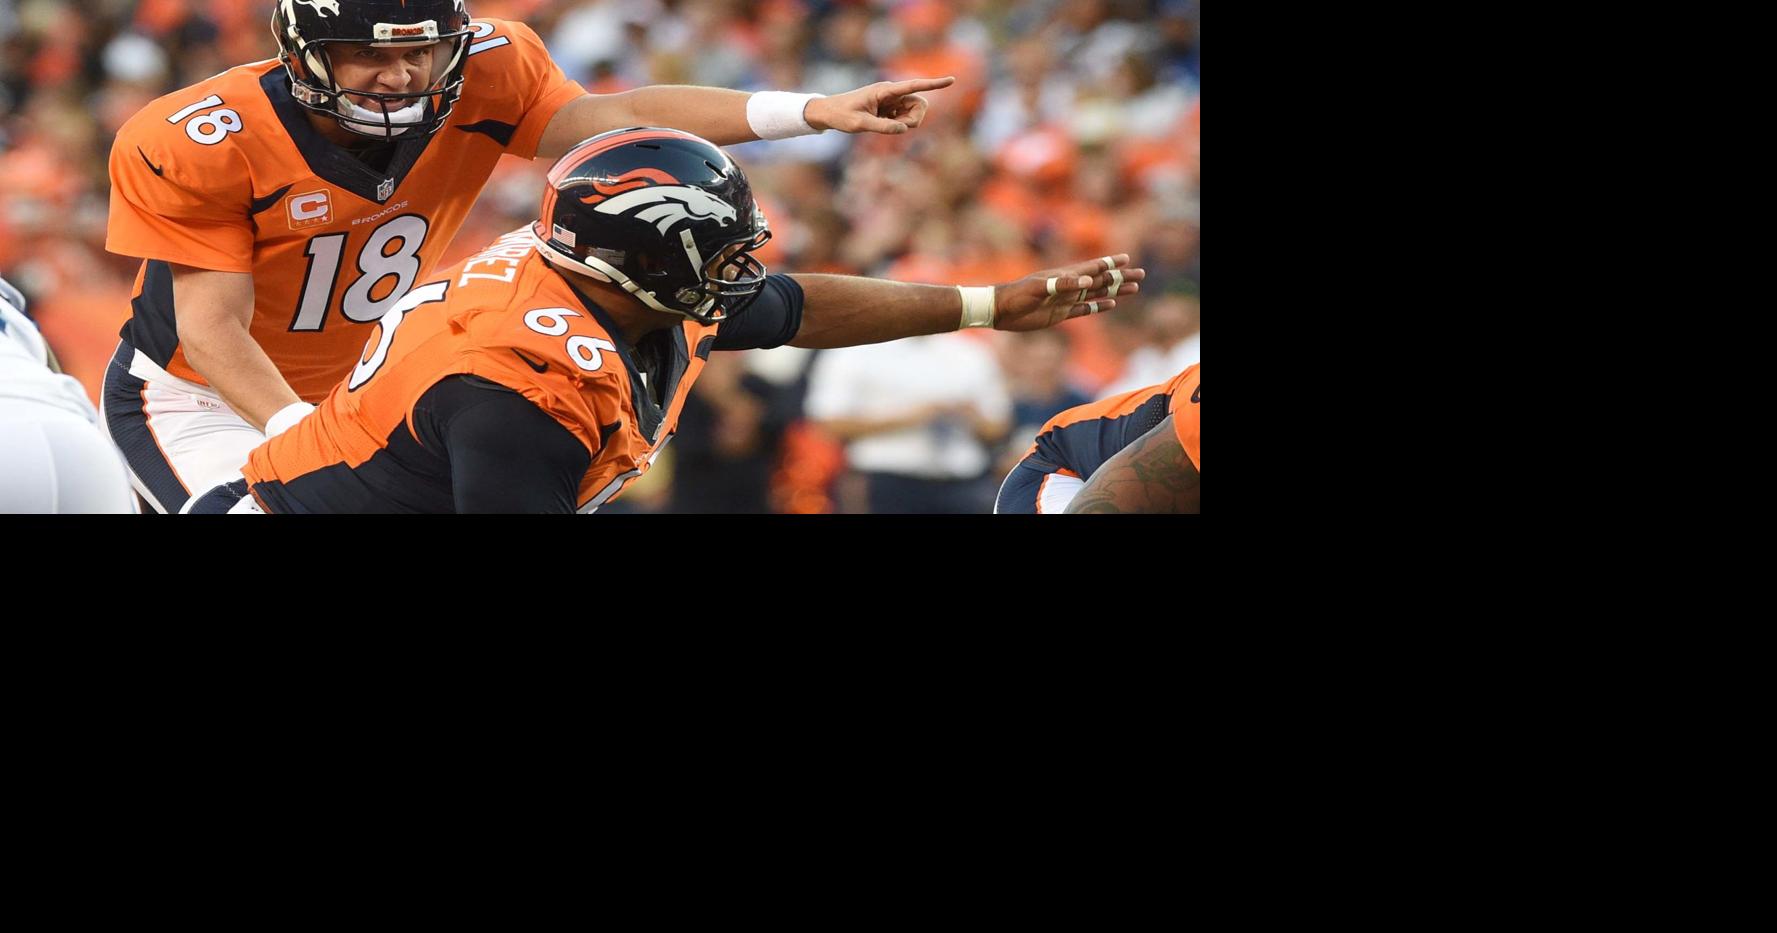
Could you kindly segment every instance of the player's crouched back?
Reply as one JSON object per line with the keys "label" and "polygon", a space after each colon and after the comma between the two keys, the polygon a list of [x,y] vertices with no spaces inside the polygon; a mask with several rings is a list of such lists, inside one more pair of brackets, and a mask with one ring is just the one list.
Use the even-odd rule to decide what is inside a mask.
{"label": "player's crouched back", "polygon": [[246,509],[249,498],[266,513],[588,513],[596,510],[649,470],[674,434],[684,402],[711,353],[792,345],[814,349],[851,346],[979,326],[1031,331],[1115,306],[1116,296],[1134,295],[1144,274],[1123,253],[1038,272],[1003,286],[946,287],[846,276],[770,274],[753,254],[771,234],[740,166],[711,142],[678,130],[631,126],[594,136],[569,151],[550,171],[536,222],[413,289],[374,325],[353,369],[306,418],[252,450],[242,474],[201,499],[202,512]]}

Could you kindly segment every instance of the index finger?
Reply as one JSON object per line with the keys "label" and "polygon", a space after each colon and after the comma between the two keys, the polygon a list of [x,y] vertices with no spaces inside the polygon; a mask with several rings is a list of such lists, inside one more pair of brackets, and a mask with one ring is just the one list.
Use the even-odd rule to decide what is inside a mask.
{"label": "index finger", "polygon": [[954,84],[956,79],[953,75],[941,78],[922,78],[891,82],[886,89],[886,93],[892,95],[902,95],[945,88]]}

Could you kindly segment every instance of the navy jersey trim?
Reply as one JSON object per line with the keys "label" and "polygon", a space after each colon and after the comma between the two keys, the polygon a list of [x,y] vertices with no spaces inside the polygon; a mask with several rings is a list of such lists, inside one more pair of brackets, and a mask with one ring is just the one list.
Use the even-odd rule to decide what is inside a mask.
{"label": "navy jersey trim", "polygon": [[[655,441],[665,418],[665,411],[662,405],[655,403],[641,375],[644,371],[637,361],[635,351],[624,338],[621,330],[602,308],[573,285],[572,279],[560,270],[550,265],[551,271],[562,277],[581,304],[610,337],[629,377],[632,409],[636,414],[640,430],[651,444]],[[677,336],[674,369],[664,383],[668,389],[675,389],[688,364],[689,357],[682,325],[672,329]],[[670,392],[662,393],[663,405],[670,405],[672,397]]]}
{"label": "navy jersey trim", "polygon": [[771,349],[783,345],[794,339],[800,328],[805,297],[801,284],[789,275],[773,274],[767,276],[761,294],[739,314],[721,323],[714,350]]}
{"label": "navy jersey trim", "polygon": [[240,500],[248,495],[247,482],[242,479],[221,484],[202,494],[185,514],[227,514]]}
{"label": "navy jersey trim", "polygon": [[[670,338],[662,337],[658,331],[653,339],[670,339],[670,359],[662,359],[665,366],[664,379],[659,382],[662,388],[656,408],[662,421],[677,395],[679,387],[689,368],[691,356],[685,325],[680,325],[671,329]],[[651,444],[655,441],[661,426],[659,420],[651,424],[644,421],[644,431]],[[661,375],[650,370],[650,377]]]}
{"label": "navy jersey trim", "polygon": [[[415,139],[397,139],[386,171],[377,171],[346,150],[325,138],[307,120],[307,111],[291,97],[288,77],[282,69],[273,69],[260,78],[260,85],[282,124],[313,174],[370,202],[380,204],[392,199],[407,175],[421,157],[436,134],[431,134]],[[378,197],[379,187],[390,178],[394,183],[387,197]]]}
{"label": "navy jersey trim", "polygon": [[1055,471],[1043,469],[1028,458],[1012,469],[1003,482],[996,498],[993,514],[1038,514],[1038,504],[1043,484],[1049,476],[1055,475]]}
{"label": "navy jersey trim", "polygon": [[424,449],[403,421],[394,426],[383,447],[356,468],[339,462],[285,481],[268,480],[253,484],[252,491],[268,512],[288,514],[385,514],[449,513],[454,511],[447,461],[440,455]]}
{"label": "navy jersey trim", "polygon": [[120,330],[120,336],[126,344],[142,351],[154,363],[164,369],[168,367],[178,347],[172,276],[169,263],[161,260],[144,260],[145,270],[140,293],[131,299],[131,315]]}
{"label": "navy jersey trim", "polygon": [[572,512],[577,503],[578,485],[593,457],[574,434],[517,391],[493,381],[464,373],[441,378],[414,403],[411,431],[406,421],[394,425],[384,447],[356,467],[335,463],[284,482],[269,479],[252,487],[267,511],[279,513],[455,513],[459,511],[534,512]]}
{"label": "navy jersey trim", "polygon": [[517,125],[511,124],[496,120],[488,119],[473,124],[458,126],[457,129],[470,133],[476,133],[484,135],[495,141],[503,147],[507,147],[518,129]]}
{"label": "navy jersey trim", "polygon": [[293,187],[293,183],[288,184],[267,196],[253,199],[250,206],[249,216],[258,214],[273,206]]}
{"label": "navy jersey trim", "polygon": [[136,349],[126,341],[121,342],[108,366],[102,385],[101,401],[108,434],[124,456],[129,469],[138,481],[147,488],[157,508],[169,514],[177,513],[191,495],[167,461],[149,428],[144,406],[143,391],[146,383],[128,371]]}
{"label": "navy jersey trim", "polygon": [[1044,468],[1067,469],[1087,479],[1105,462],[1158,425],[1169,413],[1172,395],[1157,394],[1129,413],[1121,416],[1094,418],[1051,429],[1036,438],[1036,450],[1025,462]]}
{"label": "navy jersey trim", "polygon": [[571,514],[577,510],[579,488],[594,456],[575,434],[522,394],[494,383],[475,384],[472,377],[452,376],[432,387],[419,401],[432,407],[431,422],[445,444],[454,508],[458,513],[546,513]]}
{"label": "navy jersey trim", "polygon": [[148,158],[139,145],[136,149],[145,163],[157,177],[164,177],[164,167],[155,166]]}

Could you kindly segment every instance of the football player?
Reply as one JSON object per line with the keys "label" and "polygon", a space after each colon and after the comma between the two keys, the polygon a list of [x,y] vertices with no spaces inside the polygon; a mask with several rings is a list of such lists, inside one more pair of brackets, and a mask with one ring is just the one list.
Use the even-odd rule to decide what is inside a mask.
{"label": "football player", "polygon": [[118,132],[110,157],[109,251],[142,259],[131,310],[103,387],[104,424],[128,460],[136,487],[159,512],[177,512],[189,496],[240,470],[248,451],[300,418],[351,370],[368,328],[428,278],[502,154],[555,159],[589,135],[639,123],[672,124],[726,143],[837,130],[897,134],[921,125],[929,105],[917,92],[948,86],[952,78],[879,83],[834,97],[685,87],[649,87],[614,95],[590,95],[555,66],[535,32],[515,21],[471,20],[463,0],[277,0],[271,20],[279,58],[236,67],[147,105]]}
{"label": "football player", "polygon": [[97,414],[78,381],[61,373],[35,325],[25,315],[25,297],[5,279],[0,277],[0,513],[133,513],[136,505],[122,460],[97,426]]}
{"label": "football player", "polygon": [[631,128],[598,135],[572,150],[550,170],[538,221],[498,239],[485,251],[416,286],[374,327],[354,370],[313,413],[251,452],[243,477],[193,501],[192,512],[593,512],[646,472],[673,435],[685,398],[712,352],[791,345],[809,348],[841,347],[980,326],[1029,331],[1114,306],[1116,295],[1134,294],[1143,275],[1123,254],[1037,274],[1007,285],[959,289],[834,275],[769,275],[752,253],[771,237],[743,172],[719,147],[671,128]]}
{"label": "football player", "polygon": [[1166,382],[1063,411],[1043,426],[1030,450],[1003,482],[994,510],[996,514],[1046,514],[1092,512],[1200,512],[1200,364],[1194,364]]}

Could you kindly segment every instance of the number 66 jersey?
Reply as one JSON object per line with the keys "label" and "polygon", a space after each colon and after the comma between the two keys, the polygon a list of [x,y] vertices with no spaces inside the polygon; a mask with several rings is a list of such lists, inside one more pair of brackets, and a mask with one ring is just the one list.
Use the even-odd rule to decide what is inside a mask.
{"label": "number 66 jersey", "polygon": [[[250,332],[300,398],[317,403],[352,370],[371,325],[429,275],[503,153],[532,158],[550,120],[562,106],[585,93],[552,62],[536,34],[519,23],[483,19],[473,24],[462,94],[443,129],[424,138],[395,142],[381,170],[324,139],[292,96],[285,69],[275,60],[242,65],[148,105],[120,129],[110,155],[111,194],[107,250],[144,260],[122,339],[162,372],[200,386],[208,384],[188,365],[176,332],[170,263],[253,275],[255,295]],[[130,372],[151,380],[159,375],[138,363]]]}
{"label": "number 66 jersey", "polygon": [[645,473],[673,435],[687,395],[712,351],[775,347],[791,340],[801,326],[801,286],[788,276],[770,275],[758,300],[728,319],[709,325],[684,318],[629,344],[606,311],[577,292],[539,253],[529,227],[501,237],[482,252],[410,291],[373,329],[351,373],[310,415],[249,453],[242,487],[269,513],[591,512],[618,495],[627,484]]}

